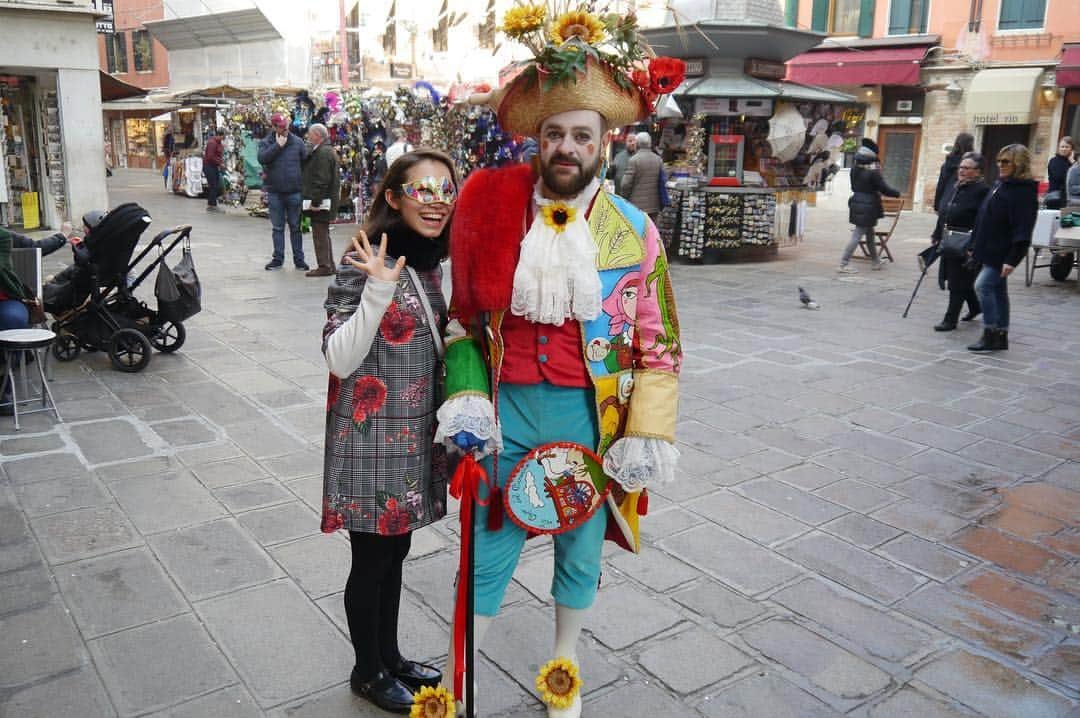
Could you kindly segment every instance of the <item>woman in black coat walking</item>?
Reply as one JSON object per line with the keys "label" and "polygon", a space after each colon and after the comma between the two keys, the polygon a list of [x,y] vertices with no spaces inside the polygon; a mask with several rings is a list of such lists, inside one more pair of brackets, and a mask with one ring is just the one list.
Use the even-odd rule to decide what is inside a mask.
{"label": "woman in black coat walking", "polygon": [[872,269],[876,270],[881,269],[882,263],[878,258],[875,243],[874,228],[878,219],[884,215],[881,196],[900,197],[900,192],[887,184],[882,176],[878,162],[878,144],[867,138],[863,138],[861,146],[856,153],[855,164],[851,174],[852,196],[849,200],[849,220],[854,226],[851,238],[844,250],[838,272],[843,273],[857,273],[856,269],[847,265],[859,242],[861,236],[865,236],[866,243],[872,262]]}
{"label": "woman in black coat walking", "polygon": [[981,268],[974,284],[982,307],[984,320],[984,332],[980,341],[967,348],[974,353],[1008,349],[1009,303],[1006,280],[1027,253],[1038,210],[1038,189],[1030,168],[1031,156],[1028,148],[1019,144],[1011,144],[999,151],[997,158],[999,179],[979,210],[973,233],[973,259]]}
{"label": "woman in black coat walking", "polygon": [[[958,180],[945,187],[936,225],[931,236],[934,245],[939,245],[946,230],[970,231],[974,226],[979,209],[990,190],[983,178],[983,158],[979,153],[967,152],[962,158],[958,166]],[[966,300],[969,312],[962,320],[970,321],[980,314],[981,310],[974,288],[975,272],[966,266],[968,257],[943,256],[939,268],[939,284],[943,289],[948,285],[949,301],[944,319],[933,328],[937,331],[950,331],[956,328],[961,308]]]}
{"label": "woman in black coat walking", "polygon": [[[1075,162],[1075,146],[1072,137],[1066,136],[1059,140],[1057,153],[1048,161],[1047,174],[1048,185],[1046,199],[1046,205],[1048,209],[1058,209],[1066,204],[1065,200],[1067,196],[1066,183],[1068,172]],[[1052,193],[1057,193],[1055,197]]]}
{"label": "woman in black coat walking", "polygon": [[947,189],[951,188],[957,180],[957,170],[965,154],[974,151],[974,136],[965,132],[957,135],[950,152],[943,163],[939,171],[939,178],[936,186],[933,207],[934,211],[940,213],[943,203],[943,199]]}

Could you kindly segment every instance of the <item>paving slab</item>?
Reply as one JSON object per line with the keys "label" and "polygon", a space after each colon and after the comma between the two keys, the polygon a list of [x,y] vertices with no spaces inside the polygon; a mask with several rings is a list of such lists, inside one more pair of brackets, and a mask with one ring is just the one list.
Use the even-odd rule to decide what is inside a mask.
{"label": "paving slab", "polygon": [[860,709],[851,715],[862,718],[971,718],[974,714],[954,703],[950,704],[930,697],[906,685],[905,687],[869,708]]}
{"label": "paving slab", "polygon": [[749,596],[779,585],[797,576],[802,572],[799,567],[782,559],[776,554],[732,533],[711,525],[693,528],[659,543],[663,549]]}
{"label": "paving slab", "polygon": [[956,536],[952,543],[956,547],[970,554],[1028,576],[1045,576],[1066,563],[1066,559],[1058,554],[1048,551],[1037,544],[1013,537],[993,529],[977,526],[971,528]]}
{"label": "paving slab", "polygon": [[908,500],[902,500],[872,513],[873,518],[891,526],[916,534],[925,538],[940,540],[950,536],[970,525],[969,521],[927,504]]}
{"label": "paving slab", "polygon": [[315,512],[301,502],[294,500],[288,503],[264,509],[260,509],[242,513],[237,517],[240,522],[255,538],[262,546],[270,545],[314,534],[320,532],[320,518]]}
{"label": "paving slab", "polygon": [[30,518],[82,508],[98,507],[112,503],[113,499],[101,483],[93,474],[85,473],[63,478],[15,485],[13,489],[25,514]]}
{"label": "paving slab", "polygon": [[633,715],[652,716],[676,716],[682,714],[686,709],[682,704],[675,700],[654,684],[642,682],[634,682],[620,687],[595,700],[585,703],[583,707],[583,715],[609,716],[629,716]]}
{"label": "paving slab", "polygon": [[585,627],[598,641],[615,650],[622,649],[664,631],[681,622],[682,618],[670,601],[652,595],[636,587],[623,585],[603,587],[598,593],[596,601],[586,620]]}
{"label": "paving slab", "polygon": [[236,676],[220,653],[208,639],[205,630],[194,616],[188,614],[110,635],[90,642],[89,646],[106,687],[121,715],[130,716],[160,709],[235,682]]}
{"label": "paving slab", "polygon": [[124,514],[117,507],[108,506],[80,509],[33,519],[31,524],[40,541],[42,550],[49,561],[53,565],[142,545],[142,540]]}
{"label": "paving slab", "polygon": [[37,454],[30,458],[6,460],[0,464],[9,480],[14,484],[19,484],[50,479],[64,478],[86,473],[87,469],[77,457],[68,453]]}
{"label": "paving slab", "polygon": [[[694,627],[683,633],[673,636],[665,636],[662,640],[652,641],[639,657],[640,664],[670,688],[680,694],[688,694],[718,682],[756,664],[752,658],[721,639]],[[688,654],[697,658],[687,666],[681,659]]]}
{"label": "paving slab", "polygon": [[756,501],[808,524],[817,525],[827,522],[847,513],[847,509],[817,496],[769,478],[762,478],[740,484],[737,491]]}
{"label": "paving slab", "polygon": [[864,595],[885,603],[892,603],[924,583],[925,579],[884,559],[823,533],[816,532],[794,540],[780,549],[781,553],[798,563],[807,567]]}
{"label": "paving slab", "polygon": [[110,484],[110,488],[127,515],[144,535],[154,534],[208,521],[224,516],[227,512],[208,490],[189,471],[181,471],[117,481]]}
{"label": "paving slab", "polygon": [[724,491],[697,498],[693,505],[693,510],[703,516],[726,528],[761,544],[770,545],[792,538],[810,530],[809,526],[736,494]]}
{"label": "paving slab", "polygon": [[842,714],[808,693],[786,681],[773,671],[761,671],[712,696],[707,696],[705,701],[698,706],[698,710],[711,718],[745,718],[751,716],[769,716],[773,718],[839,718]]}
{"label": "paving slab", "polygon": [[134,421],[115,419],[88,422],[71,425],[69,429],[71,435],[89,464],[95,465],[127,460],[152,455],[157,448],[148,443],[148,438],[142,434],[147,428],[138,426]]}
{"label": "paving slab", "polygon": [[319,533],[315,535],[272,547],[267,551],[273,557],[310,597],[317,598],[343,590],[348,577],[351,563],[351,552],[348,542],[339,537]]}
{"label": "paving slab", "polygon": [[851,479],[845,479],[813,491],[815,495],[858,512],[865,514],[902,498],[900,495],[875,486]]}
{"label": "paving slab", "polygon": [[276,479],[266,479],[249,483],[229,486],[215,490],[213,494],[229,511],[236,513],[286,502],[294,498]]}
{"label": "paving slab", "polygon": [[329,619],[310,602],[289,579],[211,599],[197,604],[196,610],[214,639],[228,657],[261,707],[267,708],[337,684],[347,679],[355,660],[351,646]]}
{"label": "paving slab", "polygon": [[902,534],[902,531],[893,527],[857,513],[850,513],[821,526],[822,530],[837,536],[861,548],[871,549]]}
{"label": "paving slab", "polygon": [[89,665],[89,658],[84,645],[58,597],[54,597],[46,605],[0,617],[0,634],[3,638],[4,650],[0,652],[0,689],[13,688],[78,669]]}
{"label": "paving slab", "polygon": [[974,563],[970,558],[914,536],[904,535],[879,547],[875,552],[895,561],[901,565],[924,574],[938,581],[945,582],[968,568]]}
{"label": "paving slab", "polygon": [[925,666],[916,673],[917,680],[957,700],[989,718],[1049,718],[1062,716],[1073,706],[1070,701],[1061,696],[1027,680],[1009,668],[989,658],[973,654],[963,650],[956,650]]}
{"label": "paving slab", "polygon": [[245,689],[240,686],[232,686],[152,714],[152,718],[258,718],[263,714]]}
{"label": "paving slab", "polygon": [[11,691],[0,699],[0,715],[14,717],[69,718],[86,718],[90,717],[110,718],[117,715],[95,670],[90,664],[78,669],[60,674],[54,678]]}
{"label": "paving slab", "polygon": [[[703,575],[700,571],[665,553],[659,549],[651,548],[638,554],[623,552],[608,562],[608,565],[616,571],[630,577],[655,591],[666,592],[673,588]],[[543,595],[537,597],[543,599]]]}

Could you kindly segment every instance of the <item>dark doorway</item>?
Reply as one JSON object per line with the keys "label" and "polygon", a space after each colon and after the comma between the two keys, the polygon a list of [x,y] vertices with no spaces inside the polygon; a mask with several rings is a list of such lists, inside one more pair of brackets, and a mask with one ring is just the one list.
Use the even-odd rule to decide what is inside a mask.
{"label": "dark doorway", "polygon": [[997,178],[997,168],[995,160],[998,152],[1004,147],[1010,144],[1023,144],[1027,147],[1031,133],[1031,125],[989,125],[984,127],[981,151],[987,164],[986,171],[987,180],[992,184]]}

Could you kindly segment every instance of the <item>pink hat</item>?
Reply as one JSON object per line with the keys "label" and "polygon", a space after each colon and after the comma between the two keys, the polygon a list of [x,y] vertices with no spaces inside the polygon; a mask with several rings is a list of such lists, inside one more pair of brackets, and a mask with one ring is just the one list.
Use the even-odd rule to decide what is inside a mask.
{"label": "pink hat", "polygon": [[271,124],[276,127],[284,127],[288,126],[288,121],[285,116],[281,113],[274,113],[270,119]]}

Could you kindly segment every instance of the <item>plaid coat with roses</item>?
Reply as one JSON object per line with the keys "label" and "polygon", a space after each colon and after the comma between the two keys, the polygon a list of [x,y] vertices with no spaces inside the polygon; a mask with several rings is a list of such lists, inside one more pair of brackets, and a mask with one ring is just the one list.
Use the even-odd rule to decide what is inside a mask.
{"label": "plaid coat with roses", "polygon": [[[408,272],[403,270],[365,361],[348,378],[340,380],[331,373],[329,380],[324,461],[323,531],[329,533],[339,529],[392,536],[415,530],[442,518],[446,514],[447,459],[444,447],[434,443],[437,384],[441,379],[431,333],[445,329],[447,311],[441,288],[442,270],[438,268],[428,272],[417,272],[422,286],[414,286]],[[325,304],[328,317],[323,334],[323,350],[329,337],[356,311],[367,277],[364,272],[342,262]],[[431,328],[417,292],[425,291],[439,326]]]}

